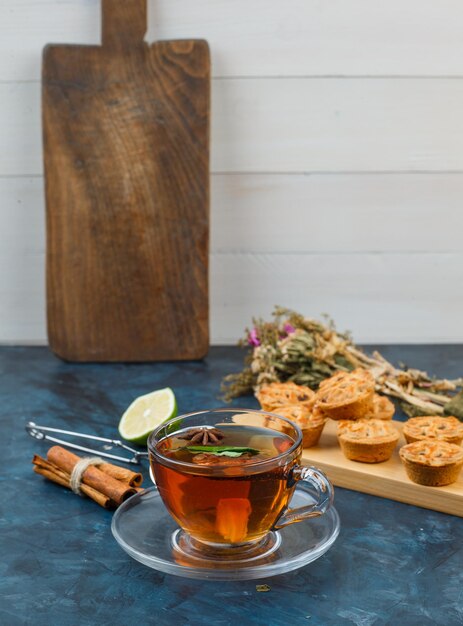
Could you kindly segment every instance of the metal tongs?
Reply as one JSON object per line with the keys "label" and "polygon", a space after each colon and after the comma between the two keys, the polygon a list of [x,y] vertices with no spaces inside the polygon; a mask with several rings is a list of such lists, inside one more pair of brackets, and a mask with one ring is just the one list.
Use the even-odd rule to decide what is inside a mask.
{"label": "metal tongs", "polygon": [[[133,464],[139,464],[142,458],[148,458],[148,452],[142,451],[138,451],[126,445],[119,440],[112,439],[86,434],[70,431],[54,428],[40,426],[31,421],[25,425],[26,431],[33,437],[38,440],[44,440],[59,444],[69,448],[98,455],[104,457],[123,462]],[[46,434],[47,432],[57,433],[74,437],[89,439],[105,443],[103,447],[107,450],[113,447],[119,447],[125,449],[133,455],[131,458],[124,457],[72,443]]]}

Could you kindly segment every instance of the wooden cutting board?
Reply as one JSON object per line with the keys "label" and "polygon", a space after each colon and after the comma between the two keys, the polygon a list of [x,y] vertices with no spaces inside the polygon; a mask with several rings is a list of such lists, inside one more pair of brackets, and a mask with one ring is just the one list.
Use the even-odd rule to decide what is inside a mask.
{"label": "wooden cutting board", "polygon": [[160,41],[148,46],[143,40],[146,29],[146,0],[102,0],[102,46],[50,45],[43,50],[43,125],[47,220],[47,309],[49,342],[52,350],[65,359],[80,361],[140,361],[202,358],[208,350],[209,138],[210,66],[208,43],[203,40]]}
{"label": "wooden cutting board", "polygon": [[336,422],[328,420],[326,424],[318,446],[304,449],[302,458],[305,463],[313,465],[325,472],[334,485],[430,509],[463,517],[463,472],[457,482],[447,486],[439,487],[429,487],[416,484],[409,480],[399,458],[399,448],[406,443],[402,433],[402,422],[393,422],[401,434],[399,442],[391,459],[383,463],[371,464],[361,463],[348,460],[343,454],[337,442],[336,431],[337,427]]}

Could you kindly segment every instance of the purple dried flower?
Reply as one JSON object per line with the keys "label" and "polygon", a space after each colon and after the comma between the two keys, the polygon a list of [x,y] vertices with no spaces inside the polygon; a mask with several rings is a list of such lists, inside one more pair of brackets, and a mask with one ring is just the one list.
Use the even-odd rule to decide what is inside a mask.
{"label": "purple dried flower", "polygon": [[256,328],[253,328],[250,332],[248,336],[248,344],[256,347],[261,345],[261,342],[258,337],[257,330]]}
{"label": "purple dried flower", "polygon": [[287,322],[284,326],[284,331],[285,331],[287,335],[294,333],[296,331],[295,327],[288,323]]}

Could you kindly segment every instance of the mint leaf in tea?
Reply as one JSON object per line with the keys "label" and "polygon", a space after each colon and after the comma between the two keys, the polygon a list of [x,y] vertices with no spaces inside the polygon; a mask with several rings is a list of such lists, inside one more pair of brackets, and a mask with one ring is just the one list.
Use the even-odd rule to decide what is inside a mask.
{"label": "mint leaf in tea", "polygon": [[185,447],[190,452],[205,452],[219,456],[225,456],[238,457],[243,455],[247,453],[253,456],[259,454],[259,450],[254,448],[234,446],[190,446]]}
{"label": "mint leaf in tea", "polygon": [[286,507],[295,487],[289,480],[292,466],[299,461],[300,451],[287,457],[284,464],[279,456],[293,446],[294,440],[286,434],[259,427],[230,424],[224,424],[214,430],[214,438],[207,436],[208,427],[186,429],[165,437],[156,446],[157,455],[150,454],[152,468],[160,494],[167,508],[180,525],[197,538],[209,543],[230,544],[243,543],[256,540],[264,536]]}

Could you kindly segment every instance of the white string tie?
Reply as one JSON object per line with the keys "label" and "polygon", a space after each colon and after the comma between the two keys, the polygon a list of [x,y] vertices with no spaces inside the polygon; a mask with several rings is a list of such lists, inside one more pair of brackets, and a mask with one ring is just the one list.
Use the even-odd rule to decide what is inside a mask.
{"label": "white string tie", "polygon": [[87,457],[79,460],[74,467],[71,474],[70,479],[70,486],[73,492],[78,495],[83,496],[83,494],[80,488],[82,483],[82,478],[84,473],[89,466],[98,465],[104,462],[100,457]]}

